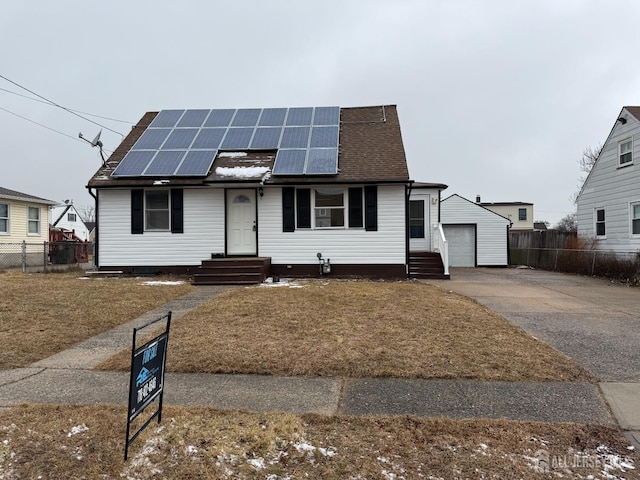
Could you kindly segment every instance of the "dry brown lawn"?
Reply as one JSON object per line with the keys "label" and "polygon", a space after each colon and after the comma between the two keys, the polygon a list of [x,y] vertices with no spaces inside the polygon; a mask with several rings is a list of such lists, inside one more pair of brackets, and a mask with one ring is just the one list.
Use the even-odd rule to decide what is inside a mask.
{"label": "dry brown lawn", "polygon": [[0,343],[2,350],[0,357],[0,369],[22,367],[63,350],[78,342],[133,319],[142,314],[194,289],[190,284],[149,286],[142,284],[146,281],[159,279],[121,278],[82,278],[83,272],[25,274],[14,271],[0,272]]}
{"label": "dry brown lawn", "polygon": [[[459,378],[497,380],[543,380],[594,381],[589,373],[567,357],[513,325],[501,316],[465,297],[419,282],[310,281],[300,282],[299,287],[254,287],[229,290],[189,313],[173,324],[168,353],[167,370],[177,372],[235,373],[307,376],[443,378]],[[105,370],[129,368],[130,353],[124,352],[99,366]]]}
{"label": "dry brown lawn", "polygon": [[77,407],[40,405],[18,407],[0,412],[0,479],[7,479],[118,479],[122,478],[219,479],[407,479],[420,478],[443,479],[528,479],[532,478],[599,479],[640,478],[633,469],[640,456],[616,429],[575,424],[524,423],[499,420],[457,420],[408,417],[327,417],[297,414],[232,412],[201,408],[165,407],[161,426],[153,422],[129,448],[129,461],[123,462],[126,411],[124,407],[100,406]]}

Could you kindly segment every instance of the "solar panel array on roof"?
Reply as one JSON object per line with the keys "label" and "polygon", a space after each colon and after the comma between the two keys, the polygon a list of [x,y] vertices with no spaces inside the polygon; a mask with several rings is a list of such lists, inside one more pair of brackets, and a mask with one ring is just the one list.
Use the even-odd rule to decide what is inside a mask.
{"label": "solar panel array on roof", "polygon": [[337,173],[340,112],[340,107],[300,107],[293,108],[187,110],[162,110],[154,119],[113,172],[113,177],[142,176],[207,176],[219,150],[278,150],[273,170],[273,175],[328,175]]}

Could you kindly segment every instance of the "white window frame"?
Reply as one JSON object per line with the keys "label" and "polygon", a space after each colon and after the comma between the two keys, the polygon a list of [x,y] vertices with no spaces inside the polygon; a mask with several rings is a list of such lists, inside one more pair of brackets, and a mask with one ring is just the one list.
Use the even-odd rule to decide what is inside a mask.
{"label": "white window frame", "polygon": [[[144,195],[144,231],[157,232],[166,232],[171,231],[171,195],[169,190],[145,190]],[[161,212],[166,212],[167,220],[167,228],[159,228],[149,227],[149,213],[158,213]],[[148,194],[158,194],[163,192],[167,197],[167,208],[150,208],[148,204]]]}
{"label": "white window frame", "polygon": [[[629,202],[629,232],[631,238],[640,238],[640,225],[639,228],[638,233],[634,233],[633,226],[634,220],[638,220],[638,223],[640,223],[640,201],[634,202]],[[634,217],[634,207],[639,207],[638,218]]]}
{"label": "white window frame", "polygon": [[0,220],[5,220],[6,222],[6,229],[4,230],[0,230],[0,235],[10,235],[10,227],[11,229],[10,220],[10,215],[11,205],[8,203],[3,203],[0,203],[0,205],[5,205],[7,210],[6,214],[6,218],[5,216],[0,216]]}
{"label": "white window frame", "polygon": [[[519,207],[518,210],[518,221],[525,221],[526,223],[528,215],[527,214],[527,208],[525,207]],[[521,211],[524,211],[524,218],[521,218],[521,214],[520,216]]]}
{"label": "white window frame", "polygon": [[[625,167],[633,164],[633,137],[630,137],[623,140],[618,143],[618,167]],[[630,149],[628,152],[622,153],[622,146],[630,143]],[[629,155],[630,160],[623,162],[622,160],[623,155]]]}
{"label": "white window frame", "polygon": [[[27,236],[41,236],[41,208],[34,206],[27,206]],[[37,212],[37,219],[31,219],[31,213],[33,211]],[[36,226],[36,231],[34,232],[31,231],[31,226],[35,224]]]}
{"label": "white window frame", "polygon": [[[603,207],[597,207],[595,208],[594,209],[594,237],[600,239],[606,239],[606,209]],[[604,234],[599,236],[597,227],[600,222],[604,225]],[[598,221],[598,211],[602,211],[604,215],[604,220],[601,222]]]}
{"label": "white window frame", "polygon": [[[312,197],[312,225],[314,229],[329,230],[348,229],[348,209],[347,207],[348,197],[346,189],[341,187],[327,186],[319,186],[312,189],[313,194]],[[324,206],[316,207],[316,195],[318,190],[335,190],[336,194],[340,192],[342,196],[342,206]],[[317,225],[317,215],[322,212],[326,218],[328,211],[342,210],[343,225],[329,226],[321,226]]]}

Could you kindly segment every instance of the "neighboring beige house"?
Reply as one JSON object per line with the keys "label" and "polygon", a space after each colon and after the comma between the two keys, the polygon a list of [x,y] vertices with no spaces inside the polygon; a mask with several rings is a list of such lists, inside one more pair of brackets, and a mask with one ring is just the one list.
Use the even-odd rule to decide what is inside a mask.
{"label": "neighboring beige house", "polygon": [[511,231],[526,230],[534,230],[534,208],[532,203],[520,202],[481,202],[479,195],[476,199],[476,203],[483,207],[496,213],[508,219],[512,222]]}
{"label": "neighboring beige house", "polygon": [[31,195],[0,187],[0,243],[19,243],[23,241],[27,243],[41,243],[49,240],[49,210],[56,202]]}

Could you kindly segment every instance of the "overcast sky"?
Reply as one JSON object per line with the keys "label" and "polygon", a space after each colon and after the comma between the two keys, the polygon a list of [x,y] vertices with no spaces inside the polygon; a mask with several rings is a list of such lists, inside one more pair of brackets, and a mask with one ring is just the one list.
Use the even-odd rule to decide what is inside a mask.
{"label": "overcast sky", "polygon": [[[0,77],[0,186],[57,201],[72,199],[77,206],[93,204],[84,185],[100,165],[99,151],[77,138],[80,131],[91,140],[102,127],[40,100],[20,86],[125,136],[146,111],[176,108],[239,108],[337,105],[343,107],[388,104],[397,104],[411,179],[448,184],[444,197],[456,193],[473,201],[478,193],[487,202],[518,201],[534,203],[535,219],[554,223],[575,208],[569,198],[578,189],[578,160],[585,148],[603,143],[623,105],[640,105],[640,64],[638,60],[640,4],[637,0],[582,1],[572,0],[317,0],[249,0],[219,1],[173,0],[45,1],[3,0],[0,21],[0,74],[20,87]],[[124,137],[103,128],[104,148],[112,152]]]}

